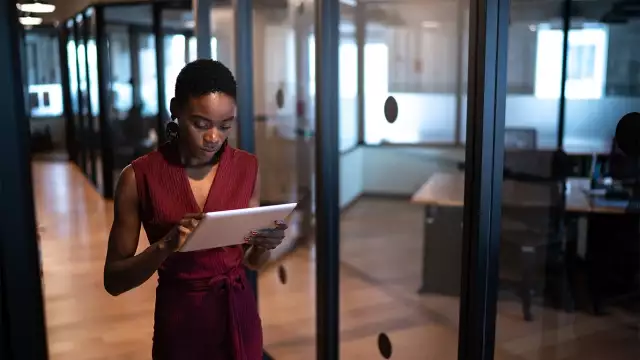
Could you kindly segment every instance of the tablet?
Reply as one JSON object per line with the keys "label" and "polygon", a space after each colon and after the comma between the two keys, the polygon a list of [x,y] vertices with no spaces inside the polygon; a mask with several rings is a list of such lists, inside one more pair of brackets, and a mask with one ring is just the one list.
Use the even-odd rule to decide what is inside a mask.
{"label": "tablet", "polygon": [[187,252],[243,244],[245,238],[251,231],[273,227],[275,222],[279,220],[285,221],[296,207],[297,203],[290,203],[279,205],[258,207],[225,211],[206,213],[204,217],[199,223],[197,227],[180,250],[182,252]]}

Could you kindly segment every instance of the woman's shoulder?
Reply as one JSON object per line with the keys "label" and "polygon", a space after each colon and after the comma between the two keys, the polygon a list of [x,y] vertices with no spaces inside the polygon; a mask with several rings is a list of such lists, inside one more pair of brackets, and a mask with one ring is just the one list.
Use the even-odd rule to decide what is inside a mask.
{"label": "woman's shoulder", "polygon": [[143,168],[153,167],[155,165],[164,164],[170,162],[171,144],[167,143],[162,145],[161,145],[156,149],[148,153],[137,158],[131,162],[134,168],[142,169]]}
{"label": "woman's shoulder", "polygon": [[243,163],[247,165],[257,165],[258,160],[256,155],[246,151],[238,149],[229,145],[225,150],[230,152],[231,157],[234,161]]}

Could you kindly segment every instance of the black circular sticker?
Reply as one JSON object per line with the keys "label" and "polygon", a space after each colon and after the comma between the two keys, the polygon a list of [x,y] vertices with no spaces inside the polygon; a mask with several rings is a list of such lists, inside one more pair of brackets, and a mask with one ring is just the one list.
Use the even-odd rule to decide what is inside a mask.
{"label": "black circular sticker", "polygon": [[397,119],[398,115],[398,106],[397,102],[393,96],[389,96],[386,100],[384,104],[384,112],[386,120],[390,123],[394,123]]}
{"label": "black circular sticker", "polygon": [[380,333],[378,337],[378,347],[381,355],[386,359],[390,359],[392,354],[392,345],[390,340],[388,336],[384,333]]}
{"label": "black circular sticker", "polygon": [[279,89],[276,93],[276,103],[279,109],[282,109],[284,105],[284,94],[282,89]]}

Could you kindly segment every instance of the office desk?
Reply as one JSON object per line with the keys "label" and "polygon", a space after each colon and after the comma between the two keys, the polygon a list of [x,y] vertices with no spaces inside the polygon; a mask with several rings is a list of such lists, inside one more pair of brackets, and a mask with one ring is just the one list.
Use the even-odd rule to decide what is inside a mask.
{"label": "office desk", "polygon": [[[462,247],[462,211],[464,204],[464,173],[436,173],[412,196],[411,203],[424,206],[425,212],[424,223],[425,227],[423,239],[423,265],[421,293],[437,293],[458,296],[460,283],[461,269],[460,263]],[[573,219],[593,213],[624,213],[626,209],[617,207],[594,206],[590,197],[586,192],[589,187],[589,178],[567,178],[566,212]],[[505,180],[503,184],[502,201],[506,204],[511,204],[519,206],[545,206],[545,198],[548,202],[548,187],[527,183]]]}
{"label": "office desk", "polygon": [[[436,173],[415,192],[411,199],[411,203],[429,207],[464,207],[464,183],[465,177],[463,173]],[[567,178],[566,211],[582,213],[624,213],[626,209],[618,207],[595,206],[586,192],[589,188],[589,178]],[[504,180],[502,193],[503,203],[521,206],[545,206],[544,199],[548,199],[547,188],[535,184],[506,180]]]}

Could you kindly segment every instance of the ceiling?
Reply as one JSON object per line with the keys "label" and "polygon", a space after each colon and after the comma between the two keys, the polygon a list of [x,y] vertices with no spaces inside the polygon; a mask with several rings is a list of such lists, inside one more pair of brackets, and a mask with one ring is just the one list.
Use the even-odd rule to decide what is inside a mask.
{"label": "ceiling", "polygon": [[[393,18],[393,22],[397,22],[398,18],[402,19],[406,18],[412,23],[415,17],[419,21],[438,20],[444,13],[453,14],[448,8],[457,4],[458,0],[362,0],[374,9],[376,18],[383,17]],[[631,19],[640,19],[640,1],[636,0],[572,0],[572,13],[574,17],[594,21],[602,21],[614,23],[627,21]],[[564,0],[511,0],[511,13],[512,21],[547,21],[561,17]],[[137,2],[141,0],[48,0],[57,6],[56,11],[43,17],[46,23],[52,23],[56,21],[62,21],[72,16],[79,11],[94,3],[127,2]],[[260,3],[274,1],[282,2],[288,0],[253,0]],[[176,0],[188,3],[193,0]],[[311,3],[313,0],[305,0]],[[467,2],[471,0],[461,0]]]}

